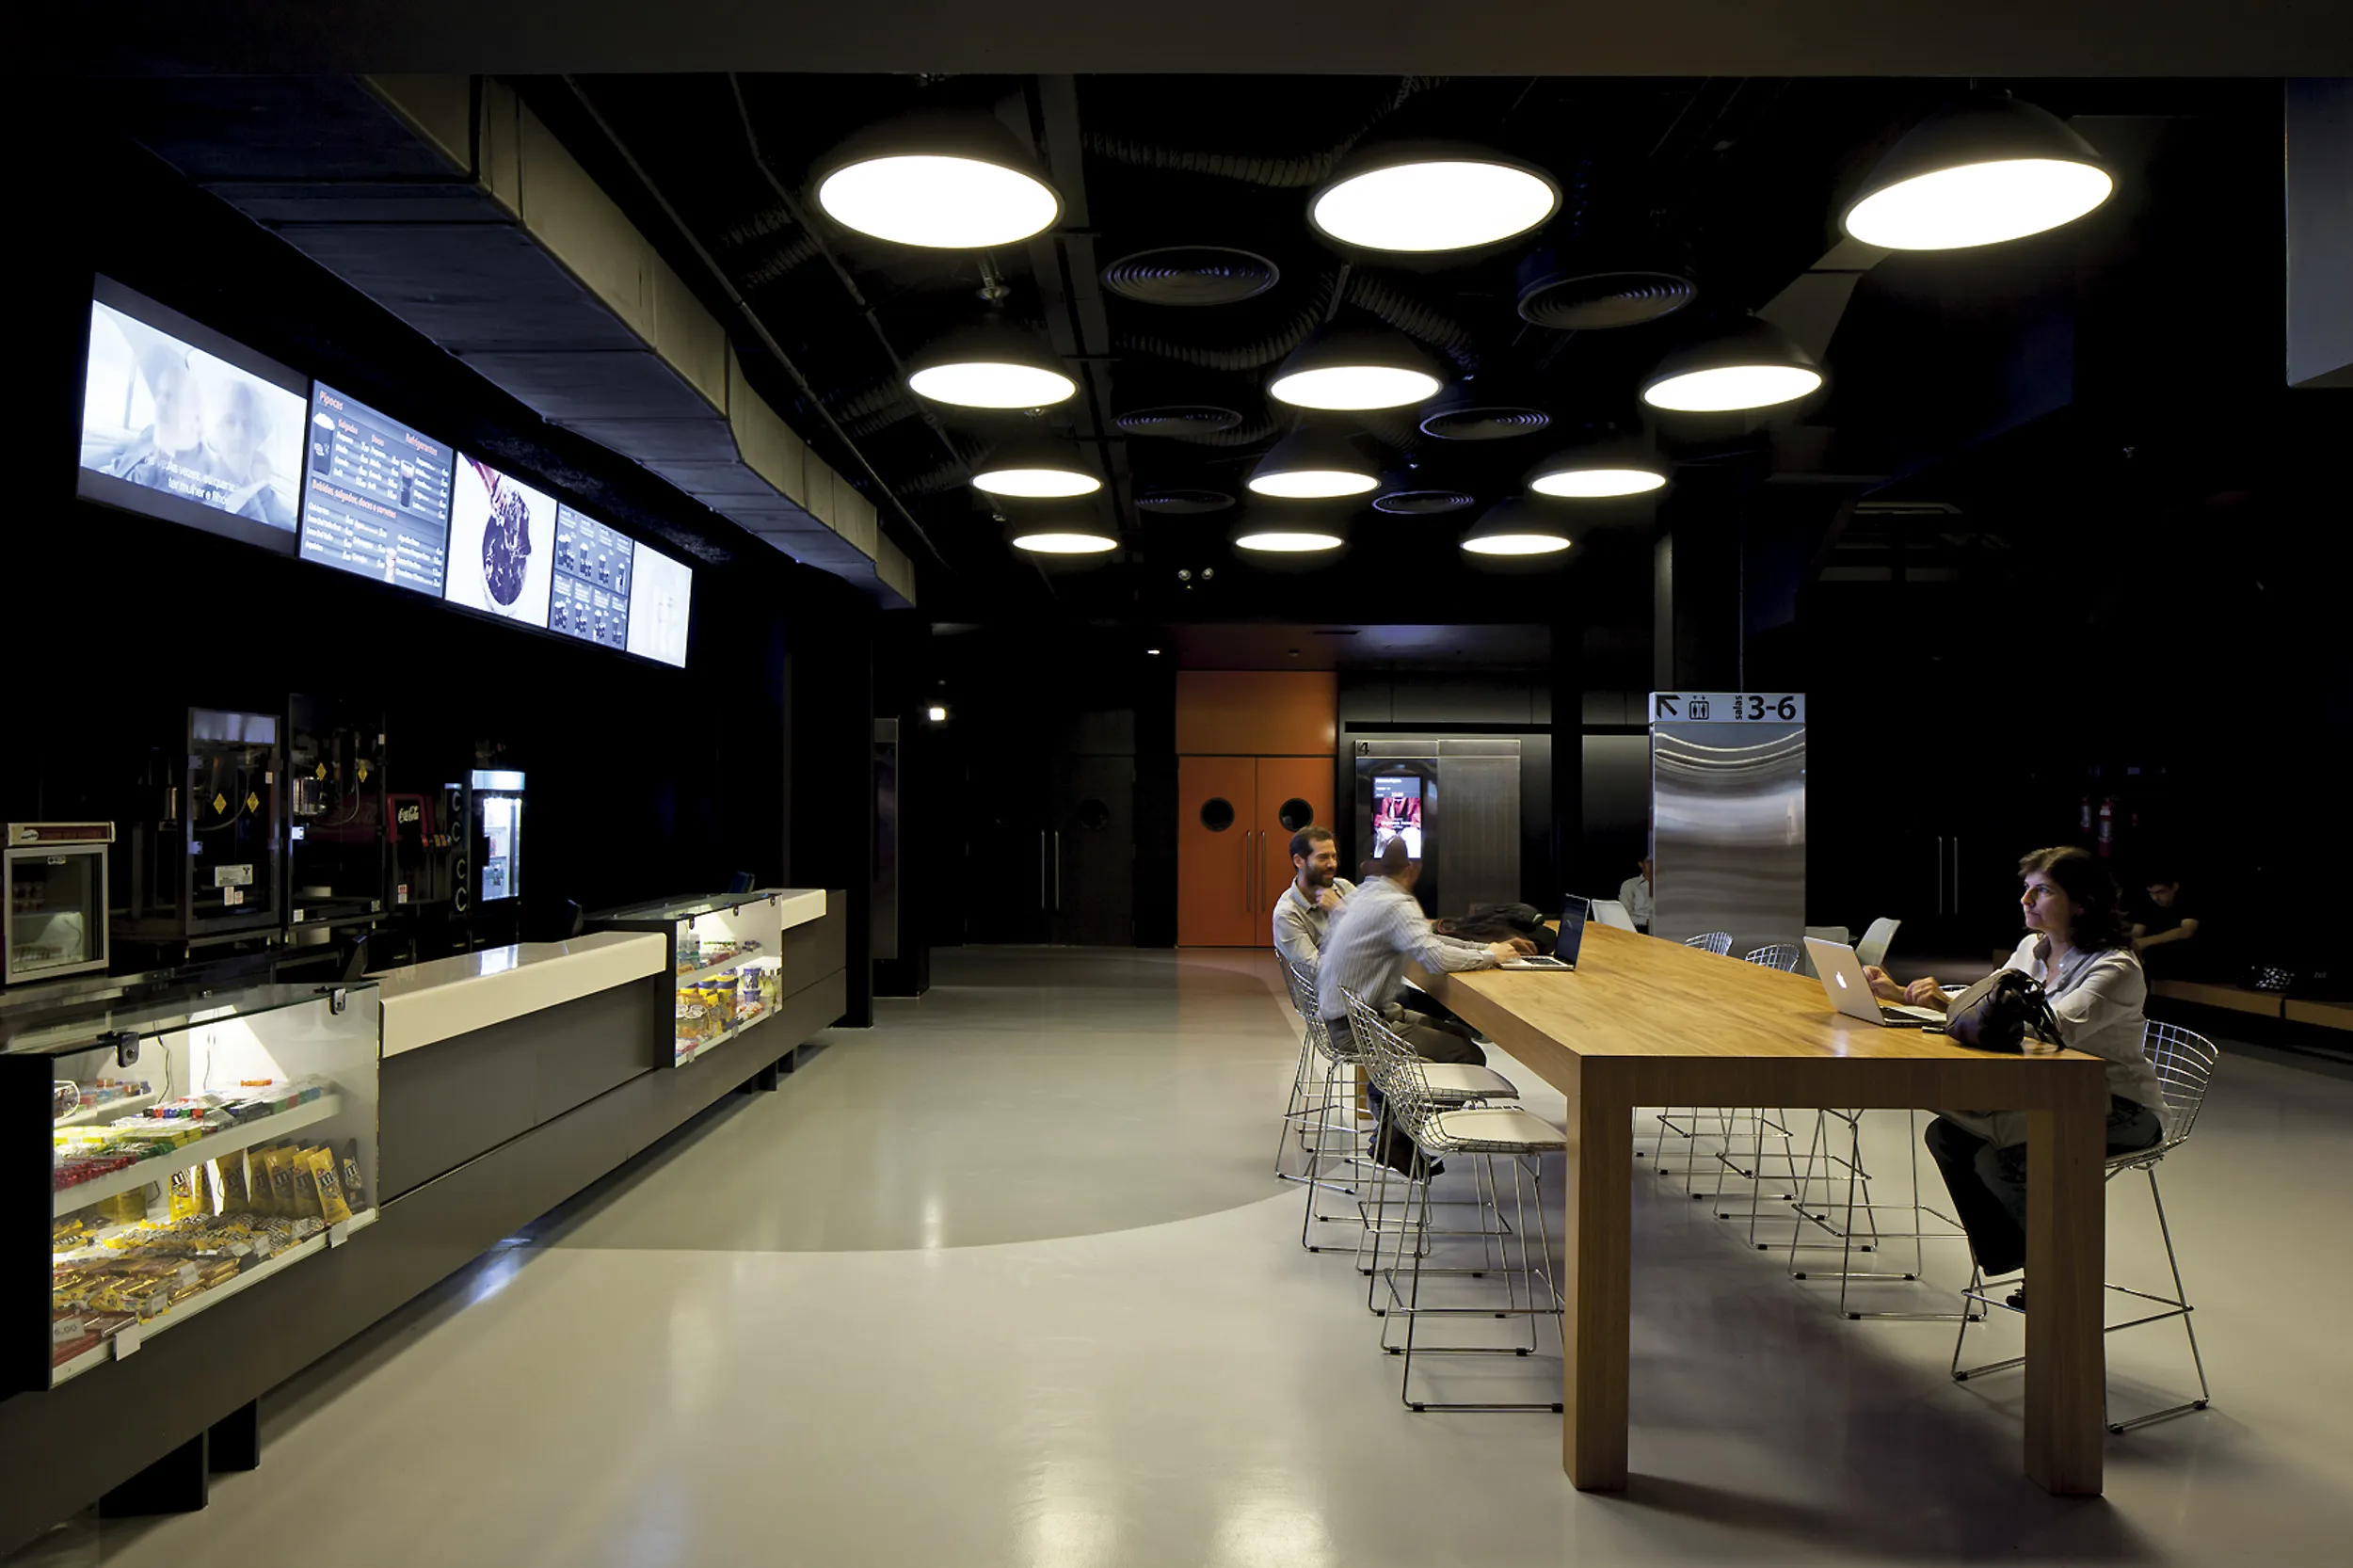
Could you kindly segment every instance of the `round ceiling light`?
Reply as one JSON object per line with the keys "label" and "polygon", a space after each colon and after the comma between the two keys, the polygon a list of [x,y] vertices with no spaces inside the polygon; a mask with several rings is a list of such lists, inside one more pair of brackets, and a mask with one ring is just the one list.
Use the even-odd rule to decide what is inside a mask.
{"label": "round ceiling light", "polygon": [[1374,250],[1426,253],[1461,249],[1498,243],[1545,223],[1560,206],[1560,188],[1542,170],[1486,152],[1465,151],[1449,154],[1433,151],[1420,155],[1392,149],[1342,174],[1310,200],[1309,219],[1321,233],[1342,244]]}
{"label": "round ceiling light", "polygon": [[1013,534],[1011,542],[1017,548],[1033,553],[1062,555],[1086,555],[1105,552],[1117,549],[1118,541],[1114,535],[1093,525],[1064,525],[1026,527]]}
{"label": "round ceiling light", "polygon": [[908,387],[920,397],[952,406],[994,409],[1021,409],[1052,406],[1074,396],[1078,384],[1050,355],[1017,330],[989,327],[955,335],[919,355],[908,376]]}
{"label": "round ceiling light", "polygon": [[1049,444],[1012,446],[994,454],[974,471],[973,487],[991,495],[1019,499],[1065,499],[1091,494],[1102,488],[1102,481],[1072,457]]}
{"label": "round ceiling light", "polygon": [[1365,494],[1380,486],[1380,472],[1347,439],[1326,432],[1302,428],[1284,438],[1258,461],[1247,480],[1248,488],[1259,496],[1293,500],[1332,499]]}
{"label": "round ceiling light", "polygon": [[1729,329],[1707,336],[1668,355],[1643,383],[1642,401],[1658,408],[1678,412],[1724,412],[1761,409],[1795,401],[1816,392],[1825,379],[1814,360],[1770,324],[1751,316]]}
{"label": "round ceiling light", "polygon": [[1315,334],[1286,359],[1269,384],[1269,394],[1281,403],[1321,410],[1359,411],[1406,407],[1425,401],[1444,384],[1428,356],[1401,333],[1385,328],[1327,328]]}
{"label": "round ceiling light", "polygon": [[817,204],[835,220],[860,233],[900,244],[931,248],[977,249],[1019,243],[1051,227],[1061,217],[1062,200],[1052,185],[1034,170],[1032,158],[1004,127],[988,116],[918,116],[872,128],[847,142],[826,161],[816,183]]}
{"label": "round ceiling light", "polygon": [[1334,530],[1316,526],[1256,524],[1246,526],[1235,533],[1231,541],[1239,549],[1266,553],[1313,553],[1338,548],[1345,542],[1344,536]]}
{"label": "round ceiling light", "polygon": [[1528,475],[1527,486],[1532,493],[1556,498],[1596,499],[1626,497],[1649,493],[1664,488],[1669,479],[1662,465],[1635,452],[1611,445],[1572,449],[1556,455],[1538,464]]}
{"label": "round ceiling light", "polygon": [[1500,557],[1525,557],[1555,553],[1568,550],[1572,542],[1563,525],[1548,512],[1514,497],[1492,505],[1461,541],[1462,550],[1474,554]]}
{"label": "round ceiling light", "polygon": [[1909,133],[1883,158],[1843,219],[1846,232],[1865,243],[1897,250],[1953,249],[2005,242],[2060,227],[2099,208],[2114,191],[2114,179],[2088,141],[2045,110],[2006,97],[1976,99],[1941,111]]}

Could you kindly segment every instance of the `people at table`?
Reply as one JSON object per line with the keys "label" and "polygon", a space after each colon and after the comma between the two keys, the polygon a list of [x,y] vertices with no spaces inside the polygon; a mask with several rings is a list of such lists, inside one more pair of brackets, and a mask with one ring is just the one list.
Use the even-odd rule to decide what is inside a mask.
{"label": "people at table", "polygon": [[[1490,968],[1502,960],[1532,951],[1532,944],[1517,939],[1476,945],[1450,940],[1434,932],[1412,892],[1420,870],[1401,840],[1392,840],[1375,860],[1378,871],[1343,902],[1326,928],[1317,965],[1317,1004],[1333,1045],[1343,1050],[1353,1048],[1353,1031],[1342,992],[1352,993],[1372,1008],[1385,1010],[1399,1000],[1409,960],[1427,970],[1455,972]],[[1447,1030],[1420,1023],[1391,1024],[1407,1047],[1427,1062],[1484,1064],[1484,1052],[1475,1041]],[[1376,1115],[1374,1155],[1401,1172],[1411,1172],[1414,1151],[1409,1139],[1396,1135],[1376,1093],[1371,1096]]]}
{"label": "people at table", "polygon": [[[1335,837],[1329,829],[1312,825],[1293,835],[1289,847],[1295,874],[1277,902],[1273,918],[1273,944],[1284,961],[1313,978],[1330,921],[1358,886],[1337,875],[1337,855]],[[1385,1019],[1401,1029],[1438,1029],[1473,1041],[1476,1033],[1449,1010],[1409,984],[1382,1011]]]}
{"label": "people at table", "polygon": [[2199,940],[2202,922],[2193,903],[2184,900],[2179,875],[2169,871],[2153,875],[2145,887],[2146,902],[2132,930],[2133,947],[2152,978],[2190,978],[2201,972],[2207,944]]}
{"label": "people at table", "polygon": [[[2062,847],[2034,851],[2020,861],[2021,904],[2026,934],[2005,966],[2042,984],[2066,1048],[2105,1058],[2110,1093],[2105,1143],[2110,1156],[2150,1148],[2164,1137],[2162,1091],[2142,1042],[2147,983],[2115,882],[2102,863],[2081,849]],[[1944,1111],[1925,1132],[1979,1266],[1990,1279],[2012,1272],[2025,1261],[2026,1161],[2025,1112]],[[1944,1011],[1948,1000],[1935,978],[1921,978],[1902,986],[1875,965],[1865,971],[1874,992],[1885,1000]],[[2023,1283],[2010,1304],[2025,1305]]]}
{"label": "people at table", "polygon": [[1638,874],[1625,880],[1618,890],[1618,902],[1625,906],[1638,930],[1648,932],[1652,918],[1655,885],[1653,861],[1645,856],[1638,861]]}

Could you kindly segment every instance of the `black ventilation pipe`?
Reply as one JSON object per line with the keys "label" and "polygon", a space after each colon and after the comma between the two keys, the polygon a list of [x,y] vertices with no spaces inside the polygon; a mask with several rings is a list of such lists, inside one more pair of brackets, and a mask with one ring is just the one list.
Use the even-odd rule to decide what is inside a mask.
{"label": "black ventilation pipe", "polygon": [[1130,167],[1231,180],[1266,188],[1308,188],[1324,183],[1359,140],[1415,96],[1444,82],[1444,77],[1410,77],[1400,78],[1394,89],[1385,94],[1344,139],[1330,147],[1292,154],[1236,153],[1180,149],[1090,132],[1082,139],[1087,152]]}

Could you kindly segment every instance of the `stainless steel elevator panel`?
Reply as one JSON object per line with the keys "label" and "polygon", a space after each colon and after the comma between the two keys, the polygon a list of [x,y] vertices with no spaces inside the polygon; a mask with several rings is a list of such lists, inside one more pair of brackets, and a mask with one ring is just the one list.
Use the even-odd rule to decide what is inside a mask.
{"label": "stainless steel elevator panel", "polygon": [[1803,724],[1676,722],[1659,721],[1652,727],[1655,891],[1653,936],[1678,940],[1707,932],[1729,931],[1735,957],[1768,944],[1800,941],[1803,928],[1805,884],[1805,731]]}
{"label": "stainless steel elevator panel", "polygon": [[1516,739],[1446,739],[1437,742],[1439,784],[1443,808],[1431,840],[1431,856],[1445,896],[1444,913],[1458,914],[1479,904],[1521,901],[1520,744]]}

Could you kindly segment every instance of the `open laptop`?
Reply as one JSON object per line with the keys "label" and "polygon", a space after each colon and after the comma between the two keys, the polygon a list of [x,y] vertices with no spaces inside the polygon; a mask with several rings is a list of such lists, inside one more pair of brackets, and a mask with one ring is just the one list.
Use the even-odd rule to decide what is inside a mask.
{"label": "open laptop", "polygon": [[1588,903],[1582,897],[1569,896],[1565,900],[1559,931],[1555,954],[1528,956],[1502,961],[1498,966],[1501,969],[1570,972],[1575,969],[1588,916]]}
{"label": "open laptop", "polygon": [[1944,1024],[1946,1015],[1927,1008],[1881,1002],[1870,990],[1862,964],[1850,945],[1809,937],[1804,944],[1815,965],[1830,1003],[1841,1014],[1881,1026],[1916,1029]]}

